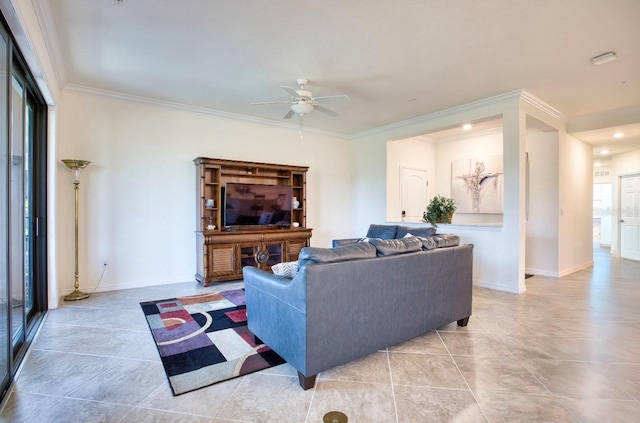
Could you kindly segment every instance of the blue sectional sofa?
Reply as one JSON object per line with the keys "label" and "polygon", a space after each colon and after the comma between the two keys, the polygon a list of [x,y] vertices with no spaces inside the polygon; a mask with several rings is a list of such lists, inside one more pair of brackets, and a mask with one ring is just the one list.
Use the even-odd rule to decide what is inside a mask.
{"label": "blue sectional sofa", "polygon": [[297,370],[301,387],[305,390],[313,387],[318,373],[405,341],[455,321],[465,327],[472,312],[472,282],[473,244],[426,249],[434,243],[425,241],[427,237],[413,236],[409,238],[391,239],[371,238],[332,248],[305,247],[300,254],[297,272],[292,279],[249,267],[243,267],[249,331],[258,339],[268,345]]}

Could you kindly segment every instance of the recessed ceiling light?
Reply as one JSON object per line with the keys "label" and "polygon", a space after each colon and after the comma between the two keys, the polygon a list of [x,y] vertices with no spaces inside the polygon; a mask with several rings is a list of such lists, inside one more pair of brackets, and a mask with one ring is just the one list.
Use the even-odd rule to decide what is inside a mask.
{"label": "recessed ceiling light", "polygon": [[600,162],[595,162],[594,165],[596,167],[600,167],[601,166]]}
{"label": "recessed ceiling light", "polygon": [[614,133],[613,137],[616,138],[622,138],[624,135],[625,134],[621,132],[618,132]]}
{"label": "recessed ceiling light", "polygon": [[606,149],[602,149],[600,152],[600,154],[605,155],[607,155],[609,152],[610,151]]}
{"label": "recessed ceiling light", "polygon": [[594,57],[590,59],[593,64],[595,65],[599,65],[615,60],[616,58],[615,52],[608,52]]}
{"label": "recessed ceiling light", "polygon": [[468,131],[472,129],[472,125],[468,123],[466,124],[464,124],[462,128],[464,129],[462,130]]}

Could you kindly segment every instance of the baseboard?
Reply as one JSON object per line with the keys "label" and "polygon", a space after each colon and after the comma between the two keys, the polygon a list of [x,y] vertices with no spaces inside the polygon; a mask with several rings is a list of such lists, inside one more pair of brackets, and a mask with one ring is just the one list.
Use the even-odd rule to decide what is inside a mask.
{"label": "baseboard", "polygon": [[513,293],[520,294],[526,291],[526,287],[524,285],[518,287],[518,291],[514,291],[512,286],[493,282],[474,280],[473,282],[474,286],[496,290],[500,291]]}
{"label": "baseboard", "polygon": [[[140,288],[144,288],[157,286],[168,285],[179,283],[190,282],[183,280],[181,281],[168,281],[149,283],[150,282],[128,283],[121,283],[113,284],[101,285],[94,291],[95,287],[81,289],[81,291],[86,292],[102,292],[124,290],[129,289]],[[199,283],[192,279],[194,285]]]}
{"label": "baseboard", "polygon": [[589,261],[584,263],[580,265],[575,266],[569,269],[562,271],[559,272],[559,277],[562,277],[567,276],[578,271],[586,269],[592,267],[594,264],[593,260],[589,260]]}
{"label": "baseboard", "polygon": [[538,276],[553,278],[559,278],[567,276],[578,271],[586,269],[593,266],[594,262],[591,260],[584,263],[562,271],[554,272],[546,270],[531,268],[525,268],[525,273],[532,274]]}
{"label": "baseboard", "polygon": [[532,274],[536,276],[548,277],[552,278],[556,278],[558,277],[558,273],[557,272],[553,272],[546,270],[531,268],[525,268],[525,273],[528,274]]}

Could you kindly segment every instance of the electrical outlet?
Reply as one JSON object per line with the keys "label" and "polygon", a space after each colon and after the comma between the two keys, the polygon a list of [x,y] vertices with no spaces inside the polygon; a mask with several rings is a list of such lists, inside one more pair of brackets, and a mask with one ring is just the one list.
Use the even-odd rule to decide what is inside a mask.
{"label": "electrical outlet", "polygon": [[102,267],[104,268],[108,268],[109,266],[109,264],[108,259],[103,259],[102,263]]}

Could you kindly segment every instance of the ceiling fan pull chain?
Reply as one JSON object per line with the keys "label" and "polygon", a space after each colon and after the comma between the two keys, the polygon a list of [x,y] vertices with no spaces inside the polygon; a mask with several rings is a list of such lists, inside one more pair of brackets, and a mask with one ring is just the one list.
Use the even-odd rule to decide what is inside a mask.
{"label": "ceiling fan pull chain", "polygon": [[303,116],[301,113],[300,118],[300,126],[299,128],[300,140],[303,140]]}

